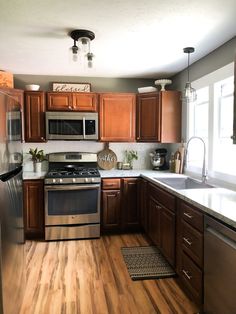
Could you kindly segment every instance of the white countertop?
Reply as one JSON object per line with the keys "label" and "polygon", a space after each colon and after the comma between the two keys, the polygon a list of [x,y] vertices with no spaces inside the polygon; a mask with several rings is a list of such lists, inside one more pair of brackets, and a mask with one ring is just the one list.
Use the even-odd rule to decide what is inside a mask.
{"label": "white countertop", "polygon": [[[157,181],[160,177],[172,177],[176,176],[179,177],[185,175],[174,174],[167,171],[163,171],[145,170],[139,169],[141,170],[99,170],[102,178],[136,177],[142,177],[147,180],[161,187],[167,191],[180,198],[199,208],[204,212],[214,217],[219,219],[224,222],[233,227],[236,228],[236,192],[232,191],[228,189],[220,188],[198,189],[180,190],[176,190]],[[31,172],[23,172],[23,180],[28,180],[43,179],[46,173],[46,172],[37,173]]]}

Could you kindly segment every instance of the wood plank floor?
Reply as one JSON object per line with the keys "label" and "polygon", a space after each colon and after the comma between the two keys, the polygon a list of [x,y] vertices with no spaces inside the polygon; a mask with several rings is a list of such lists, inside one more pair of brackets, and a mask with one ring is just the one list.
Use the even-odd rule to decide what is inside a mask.
{"label": "wood plank floor", "polygon": [[30,241],[26,242],[27,278],[26,292],[20,314],[75,314],[79,313],[86,314],[126,314],[173,313],[196,313],[197,309],[180,289],[173,278],[169,279],[155,280],[132,281],[129,276],[119,248],[126,246],[147,245],[147,239],[141,234],[104,236],[99,239],[71,241],[41,242]]}

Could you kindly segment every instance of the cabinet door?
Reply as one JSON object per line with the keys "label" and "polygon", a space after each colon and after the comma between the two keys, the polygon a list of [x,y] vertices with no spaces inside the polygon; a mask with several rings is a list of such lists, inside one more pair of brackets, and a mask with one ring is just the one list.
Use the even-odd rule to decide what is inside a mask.
{"label": "cabinet door", "polygon": [[161,208],[157,202],[156,201],[156,200],[151,197],[149,198],[148,219],[149,217],[148,229],[148,234],[154,244],[160,247],[160,218]]}
{"label": "cabinet door", "polygon": [[161,207],[161,219],[160,217],[161,223],[161,249],[163,254],[172,266],[176,265],[175,264],[175,213],[163,207]]}
{"label": "cabinet door", "polygon": [[107,191],[102,191],[102,230],[106,231],[110,230],[111,231],[120,231],[121,227],[121,217],[120,196],[120,190],[105,190]]}
{"label": "cabinet door", "polygon": [[44,142],[45,140],[45,96],[44,92],[27,92],[29,91],[25,92],[25,141],[28,142]]}
{"label": "cabinet door", "polygon": [[100,101],[99,105],[100,117],[100,137],[101,141],[131,142],[135,141],[135,94],[118,94],[109,93],[107,94],[100,94]]}
{"label": "cabinet door", "polygon": [[160,137],[160,130],[161,132],[160,124],[160,115],[159,94],[157,93],[150,93],[138,95],[137,102],[137,141],[142,142],[160,142],[161,138]]}
{"label": "cabinet door", "polygon": [[23,184],[23,188],[24,204],[25,231],[27,238],[43,237],[44,231],[44,189],[43,180],[25,180]]}
{"label": "cabinet door", "polygon": [[73,93],[73,110],[76,111],[97,112],[97,94],[95,93]]}
{"label": "cabinet door", "polygon": [[[7,93],[7,94],[12,97],[9,99],[10,103],[9,103],[11,110],[19,110],[19,105],[20,107],[22,123],[22,143],[25,139],[24,132],[24,92],[23,90],[8,88],[1,88],[0,91],[4,92],[2,93]],[[3,125],[2,123],[1,125]]]}
{"label": "cabinet door", "polygon": [[72,93],[66,92],[51,92],[47,93],[47,110],[56,111],[69,111],[73,110],[72,102],[73,98]]}
{"label": "cabinet door", "polygon": [[181,104],[181,92],[177,91],[162,91],[164,92],[160,92],[160,98],[159,100],[161,108],[161,142],[164,143],[177,143],[181,142],[181,111],[182,113]]}
{"label": "cabinet door", "polygon": [[144,230],[144,231],[148,233],[148,209],[147,202],[148,198],[147,196],[148,188],[147,190],[148,184],[147,180],[141,179],[139,182],[138,202],[138,203],[140,215],[140,224]]}
{"label": "cabinet door", "polygon": [[123,226],[124,230],[132,231],[133,230],[137,230],[140,228],[139,219],[139,209],[137,199],[138,201],[138,183],[139,179],[137,178],[124,178],[126,179],[122,179],[123,183],[123,197],[122,204],[123,222]]}

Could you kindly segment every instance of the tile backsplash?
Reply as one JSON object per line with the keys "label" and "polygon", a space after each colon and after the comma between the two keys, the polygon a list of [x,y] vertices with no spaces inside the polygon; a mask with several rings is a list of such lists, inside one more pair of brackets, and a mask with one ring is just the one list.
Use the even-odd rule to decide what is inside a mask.
{"label": "tile backsplash", "polygon": [[[24,171],[33,171],[33,164],[30,157],[28,153],[29,149],[38,147],[38,149],[43,149],[46,154],[57,152],[90,152],[97,153],[105,148],[105,143],[98,142],[92,141],[49,141],[46,143],[24,143],[23,145],[24,161],[23,165],[24,167]],[[154,150],[158,148],[165,147],[168,151],[169,144],[147,143],[110,143],[109,148],[114,151],[117,156],[117,161],[124,161],[124,154],[125,150],[133,150],[137,151],[138,155],[138,160],[134,160],[133,165],[133,169],[153,169],[150,160],[149,153]],[[47,162],[43,162],[43,170],[47,170]]]}

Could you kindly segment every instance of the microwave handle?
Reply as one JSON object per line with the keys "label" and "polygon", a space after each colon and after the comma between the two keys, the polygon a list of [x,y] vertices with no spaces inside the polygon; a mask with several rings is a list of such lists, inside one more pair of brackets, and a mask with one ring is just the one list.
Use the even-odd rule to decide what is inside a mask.
{"label": "microwave handle", "polygon": [[85,140],[86,136],[85,123],[85,117],[83,117],[83,137]]}

